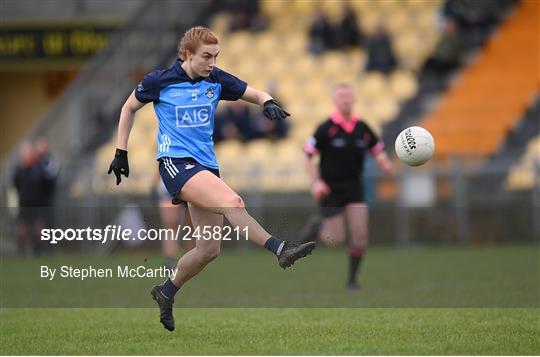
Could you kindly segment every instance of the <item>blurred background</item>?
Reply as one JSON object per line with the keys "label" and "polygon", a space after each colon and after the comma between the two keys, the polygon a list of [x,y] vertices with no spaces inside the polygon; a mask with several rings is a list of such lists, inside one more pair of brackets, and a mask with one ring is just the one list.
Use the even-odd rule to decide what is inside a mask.
{"label": "blurred background", "polygon": [[[303,166],[303,143],[332,111],[331,85],[344,82],[353,84],[357,100],[356,111],[384,140],[391,158],[397,133],[413,124],[428,128],[436,140],[436,157],[423,167],[410,169],[401,164],[395,177],[382,177],[371,160],[366,163],[366,182],[371,213],[371,244],[540,242],[540,196],[539,1],[533,0],[403,0],[359,1],[256,0],[192,1],[143,0],[118,1],[90,0],[0,0],[0,47],[1,149],[1,221],[0,254],[16,254],[19,206],[49,207],[43,226],[106,227],[129,208],[142,224],[159,226],[157,203],[150,195],[154,183],[157,122],[151,104],[138,112],[129,143],[130,175],[119,187],[106,172],[114,154],[117,126],[121,105],[145,73],[157,68],[167,68],[175,58],[179,36],[192,25],[207,25],[220,36],[221,48],[217,65],[256,87],[271,92],[293,116],[285,122],[275,123],[263,119],[259,108],[241,103],[221,103],[214,136],[223,179],[243,196],[249,210],[271,229],[294,238],[316,206],[309,193],[310,182]],[[15,186],[17,171],[29,179]],[[85,244],[64,246],[86,249]]]}

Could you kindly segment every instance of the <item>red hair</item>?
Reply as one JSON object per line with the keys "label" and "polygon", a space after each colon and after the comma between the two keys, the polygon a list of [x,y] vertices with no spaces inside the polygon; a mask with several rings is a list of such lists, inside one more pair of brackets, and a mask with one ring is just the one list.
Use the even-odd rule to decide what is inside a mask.
{"label": "red hair", "polygon": [[210,29],[200,26],[189,28],[185,33],[184,33],[179,43],[178,50],[178,57],[183,60],[186,60],[188,51],[191,53],[195,53],[198,49],[201,44],[218,44],[219,42],[218,38]]}

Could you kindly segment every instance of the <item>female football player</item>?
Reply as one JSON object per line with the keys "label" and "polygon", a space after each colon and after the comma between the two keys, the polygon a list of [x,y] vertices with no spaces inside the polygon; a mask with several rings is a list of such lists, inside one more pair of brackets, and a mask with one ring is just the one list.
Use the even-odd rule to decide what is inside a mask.
{"label": "female football player", "polygon": [[[192,225],[203,233],[206,226],[212,232],[223,225],[223,216],[235,227],[239,227],[241,231],[246,227],[249,239],[275,254],[281,267],[289,267],[298,259],[310,254],[315,246],[315,241],[299,245],[271,235],[252,218],[246,210],[242,198],[221,179],[213,147],[212,134],[214,126],[214,116],[219,100],[241,100],[260,105],[265,116],[271,120],[281,120],[290,115],[267,93],[250,87],[243,81],[217,67],[216,62],[220,50],[218,37],[205,27],[194,27],[184,32],[178,47],[178,58],[169,69],[154,71],[146,75],[131,94],[121,109],[116,152],[108,173],[115,172],[117,184],[121,183],[121,174],[128,178],[129,172],[127,149],[129,134],[134,121],[135,112],[147,103],[153,102],[158,121],[158,154],[161,177],[174,203],[188,202]],[[180,258],[176,268],[176,274],[162,285],[155,286],[151,292],[160,309],[160,321],[167,330],[175,330],[172,309],[175,294],[182,286],[219,255],[221,243],[220,239],[198,239],[195,247]]]}

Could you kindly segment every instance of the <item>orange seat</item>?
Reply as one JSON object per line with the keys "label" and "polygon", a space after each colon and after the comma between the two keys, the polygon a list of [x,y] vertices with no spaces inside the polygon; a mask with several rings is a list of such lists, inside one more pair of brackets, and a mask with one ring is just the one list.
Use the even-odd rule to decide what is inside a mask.
{"label": "orange seat", "polygon": [[498,30],[482,50],[478,59],[462,72],[460,80],[447,92],[438,106],[423,118],[422,125],[431,131],[436,141],[436,155],[442,158],[453,155],[472,156],[485,156],[495,152],[508,132],[516,123],[530,104],[531,99],[540,87],[539,65],[540,61],[537,49],[540,45],[539,36],[539,2],[535,0],[526,0],[518,5],[515,12]]}

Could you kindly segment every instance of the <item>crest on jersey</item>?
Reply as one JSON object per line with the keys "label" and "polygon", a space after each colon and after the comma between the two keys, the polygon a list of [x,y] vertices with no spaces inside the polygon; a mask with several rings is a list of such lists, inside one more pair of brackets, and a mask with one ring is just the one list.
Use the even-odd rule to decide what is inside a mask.
{"label": "crest on jersey", "polygon": [[137,88],[136,88],[138,92],[140,92],[144,90],[144,88],[142,82],[140,82],[137,86]]}
{"label": "crest on jersey", "polygon": [[212,89],[210,88],[208,88],[205,93],[205,94],[208,99],[212,99],[214,97],[214,93]]}

